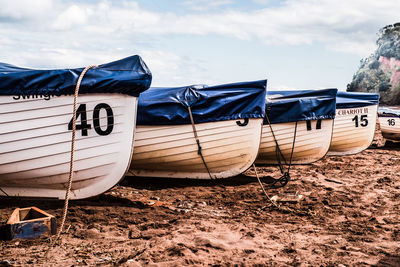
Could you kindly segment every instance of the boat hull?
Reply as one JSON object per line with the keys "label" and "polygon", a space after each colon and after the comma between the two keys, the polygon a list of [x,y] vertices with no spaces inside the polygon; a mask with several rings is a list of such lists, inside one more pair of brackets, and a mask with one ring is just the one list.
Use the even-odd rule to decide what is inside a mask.
{"label": "boat hull", "polygon": [[[0,103],[0,195],[7,196],[51,198],[64,199],[69,175],[69,169],[71,150],[72,106],[73,96],[52,96],[34,95],[32,96],[0,96]],[[132,153],[136,118],[137,98],[120,94],[86,94],[78,96],[77,123],[74,173],[70,198],[75,199],[88,198],[102,193],[110,189],[122,179],[129,166]]]}
{"label": "boat hull", "polygon": [[379,116],[378,119],[382,135],[384,138],[393,141],[400,141],[400,118],[397,116]]}
{"label": "boat hull", "polygon": [[[329,119],[325,120],[321,120],[302,121],[297,122],[296,138],[293,153],[292,164],[308,164],[316,161],[324,157],[328,150],[330,145],[333,123],[333,119]],[[287,163],[289,163],[293,145],[296,122],[289,122],[287,123],[281,123],[271,124],[272,129],[280,149]],[[276,149],[276,145],[269,125],[263,125],[263,129],[259,153],[255,163],[259,164],[278,164]],[[284,164],[282,156],[280,161]]]}
{"label": "boat hull", "polygon": [[[172,125],[168,126],[138,126],[135,138],[135,148],[130,169],[129,174],[136,176],[178,178],[207,179],[211,179],[198,152],[198,147],[196,143],[191,125]],[[253,164],[258,152],[260,141],[262,122],[262,118],[258,119],[249,119],[247,124],[237,120],[222,121],[197,124],[196,128],[199,138],[203,156],[209,170],[212,178],[228,178],[239,174],[245,171]]]}
{"label": "boat hull", "polygon": [[377,105],[372,105],[364,107],[354,108],[337,109],[335,118],[331,145],[328,152],[328,155],[335,155],[339,156],[356,154],[368,148],[373,140],[375,129],[377,113]]}

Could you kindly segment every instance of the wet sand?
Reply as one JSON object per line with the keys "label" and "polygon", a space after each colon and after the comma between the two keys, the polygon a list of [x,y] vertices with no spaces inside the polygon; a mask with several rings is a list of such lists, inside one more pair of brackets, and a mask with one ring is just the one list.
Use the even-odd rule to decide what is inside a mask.
{"label": "wet sand", "polygon": [[[72,266],[88,265],[165,266],[200,265],[226,266],[400,266],[400,144],[387,143],[385,147],[378,145],[357,155],[342,157],[327,157],[313,164],[292,167],[291,174],[292,179],[287,186],[277,189],[270,188],[271,177],[279,177],[278,167],[261,167],[257,169],[261,174],[269,196],[284,196],[297,191],[304,198],[297,203],[282,202],[280,209],[274,206],[263,193],[251,169],[243,175],[225,180],[197,181],[127,177],[122,183],[103,195],[92,199],[71,202],[66,225],[69,231],[63,235],[59,245],[52,249],[47,260],[42,257],[49,244],[49,239],[0,241],[0,260],[16,265],[34,264]],[[4,222],[16,207],[36,206],[56,216],[59,222],[62,213],[63,201],[20,200],[0,199],[0,221]]]}

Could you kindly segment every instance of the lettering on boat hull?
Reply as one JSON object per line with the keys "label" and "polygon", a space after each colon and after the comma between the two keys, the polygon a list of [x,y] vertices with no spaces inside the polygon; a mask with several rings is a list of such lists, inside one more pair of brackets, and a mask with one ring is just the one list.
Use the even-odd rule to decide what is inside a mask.
{"label": "lettering on boat hull", "polygon": [[337,108],[334,123],[331,145],[328,152],[328,155],[349,155],[358,153],[367,148],[372,142],[374,134],[377,115],[377,105],[371,105],[366,107],[338,109]]}

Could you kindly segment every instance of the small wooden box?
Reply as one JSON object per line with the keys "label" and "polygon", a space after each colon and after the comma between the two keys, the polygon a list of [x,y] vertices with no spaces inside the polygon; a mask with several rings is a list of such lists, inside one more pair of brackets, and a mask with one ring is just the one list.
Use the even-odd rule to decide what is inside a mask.
{"label": "small wooden box", "polygon": [[26,208],[18,208],[14,210],[7,222],[4,228],[4,235],[5,239],[9,240],[14,239],[32,239],[40,237],[48,237],[56,233],[56,224],[55,217],[35,207],[30,207]]}

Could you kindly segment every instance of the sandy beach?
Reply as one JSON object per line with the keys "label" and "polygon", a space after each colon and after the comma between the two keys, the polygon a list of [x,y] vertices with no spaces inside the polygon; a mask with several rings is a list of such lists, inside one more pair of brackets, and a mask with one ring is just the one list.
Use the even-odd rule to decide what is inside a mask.
{"label": "sandy beach", "polygon": [[[279,177],[278,167],[258,167],[269,197],[276,195],[282,197],[296,193],[304,197],[298,202],[282,202],[280,208],[275,207],[262,192],[252,168],[242,175],[227,180],[199,181],[127,177],[110,191],[95,198],[71,202],[66,225],[68,233],[63,234],[58,246],[54,247],[47,258],[42,258],[49,245],[49,239],[0,241],[0,261],[18,266],[27,264],[42,265],[79,266],[83,265],[166,266],[200,265],[217,266],[400,266],[400,144],[387,143],[383,148],[376,145],[357,155],[342,157],[327,157],[313,164],[292,167],[291,172],[292,179],[286,187],[275,189],[270,188],[271,177]],[[0,199],[0,218],[3,223],[16,207],[36,206],[56,216],[59,222],[62,213],[63,201]]]}

